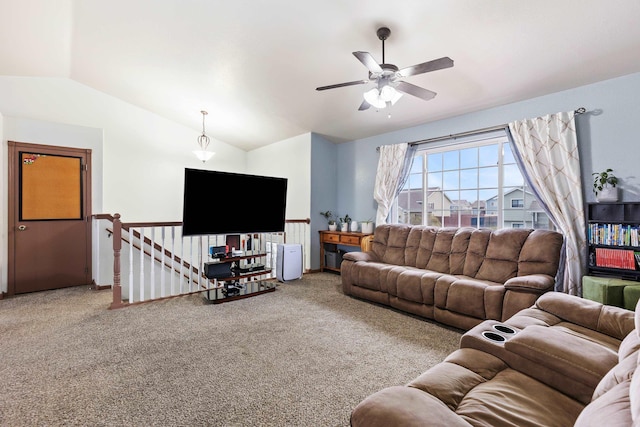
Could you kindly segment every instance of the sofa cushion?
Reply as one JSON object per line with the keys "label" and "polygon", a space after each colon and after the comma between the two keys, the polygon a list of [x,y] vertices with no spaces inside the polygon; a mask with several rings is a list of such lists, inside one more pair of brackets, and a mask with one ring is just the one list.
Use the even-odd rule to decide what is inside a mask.
{"label": "sofa cushion", "polygon": [[449,258],[449,274],[462,275],[464,272],[464,268],[466,260],[466,256],[471,236],[476,229],[468,227],[466,228],[461,228],[457,229],[452,239]]}
{"label": "sofa cushion", "polygon": [[634,425],[631,414],[630,391],[631,380],[627,380],[617,385],[600,397],[585,407],[576,420],[574,427],[600,427],[604,426],[611,427],[625,427]]}
{"label": "sofa cushion", "polygon": [[419,268],[425,269],[430,259],[432,254],[435,241],[437,234],[437,228],[433,227],[419,227],[420,233],[420,237],[419,246],[417,250],[415,266]]}
{"label": "sofa cushion", "polygon": [[628,334],[621,343],[618,350],[619,361],[621,362],[639,350],[640,350],[640,337],[639,337],[636,329]]}
{"label": "sofa cushion", "polygon": [[517,275],[522,276],[532,274],[544,274],[554,277],[557,271],[559,262],[558,252],[560,253],[563,243],[563,237],[558,233],[547,230],[533,230],[527,237],[521,249],[518,261],[518,270]]}
{"label": "sofa cushion", "polygon": [[404,251],[404,265],[411,267],[417,267],[418,251],[420,248],[420,240],[422,240],[422,235],[425,231],[426,227],[417,225],[411,228],[407,237],[407,245]]}
{"label": "sofa cushion", "polygon": [[368,263],[360,263],[356,273],[358,286],[376,291],[387,292],[387,276],[389,272],[394,266],[390,264],[370,262]]}
{"label": "sofa cushion", "polygon": [[[388,234],[388,239],[386,243],[386,249],[383,256],[381,258],[384,263],[398,265],[404,265],[405,261],[405,250],[407,241],[411,227],[408,226],[404,227],[395,227],[391,228]],[[375,243],[375,236],[374,241]]]}
{"label": "sofa cushion", "polygon": [[457,313],[480,319],[493,318],[500,319],[502,310],[502,302],[505,289],[501,284],[492,282],[479,280],[464,276],[443,275],[439,277],[436,283],[435,294],[435,303],[436,307]]}
{"label": "sofa cushion", "polygon": [[453,239],[457,230],[456,228],[443,228],[438,230],[434,243],[431,256],[426,266],[426,269],[443,273],[450,273],[450,267],[449,262]]}
{"label": "sofa cushion", "polygon": [[521,249],[531,230],[509,229],[500,229],[492,232],[487,248],[484,259],[475,277],[482,280],[488,280],[503,283],[509,279],[516,276],[518,272],[518,262],[520,255]]}
{"label": "sofa cushion", "polygon": [[480,229],[473,231],[470,237],[463,272],[464,276],[475,277],[477,274],[484,260],[491,233],[491,229]]}
{"label": "sofa cushion", "polygon": [[507,368],[506,364],[497,357],[475,349],[459,349],[450,354],[443,362],[434,366],[410,382],[407,386],[419,389],[434,396],[448,406],[454,412],[467,393],[476,386],[493,378],[501,371]]}
{"label": "sofa cushion", "polygon": [[498,426],[536,427],[543,426],[571,426],[584,406],[578,402],[550,387],[512,369],[506,369],[497,374],[492,380],[481,384],[471,390],[462,401],[455,412],[465,420],[475,426],[491,427]]}
{"label": "sofa cushion", "polygon": [[395,267],[390,270],[387,277],[388,286],[387,289],[390,295],[398,297],[405,300],[428,305],[434,305],[434,289],[437,279],[443,275],[442,273],[434,272],[413,268]]}
{"label": "sofa cushion", "polygon": [[624,359],[612,369],[601,379],[592,396],[592,401],[597,399],[609,391],[616,386],[626,381],[630,381],[638,365],[638,353],[636,352]]}
{"label": "sofa cushion", "polygon": [[[595,340],[590,340],[587,334],[579,335],[566,328],[531,325],[518,333],[504,344],[504,349],[532,363],[523,364],[519,368],[528,374],[551,385],[556,378],[567,377],[567,383],[575,381],[594,389],[605,374],[618,363],[617,348],[613,349],[606,346]],[[537,367],[539,364],[556,373],[553,378],[538,377]],[[570,395],[572,390],[561,390]],[[589,394],[583,398],[588,401]]]}
{"label": "sofa cushion", "polygon": [[440,401],[429,394],[411,387],[399,386],[393,386],[379,391],[369,396],[357,405],[351,415],[350,425],[355,427],[359,426],[366,427],[387,427],[392,426],[413,427],[436,426],[459,427],[473,427],[458,416]]}

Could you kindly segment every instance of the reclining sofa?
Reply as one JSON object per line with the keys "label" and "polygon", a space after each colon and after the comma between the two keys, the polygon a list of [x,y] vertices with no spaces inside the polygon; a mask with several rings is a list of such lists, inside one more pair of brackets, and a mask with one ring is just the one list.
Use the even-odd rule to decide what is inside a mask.
{"label": "reclining sofa", "polygon": [[640,303],[635,312],[556,292],[549,292],[540,297],[533,307],[521,311],[505,322],[489,320],[481,323],[463,335],[458,349],[441,362],[404,386],[394,386],[383,389],[367,397],[351,412],[352,427],[401,426],[462,426],[565,427],[640,426]]}
{"label": "reclining sofa", "polygon": [[495,230],[468,228],[443,228],[394,224],[378,226],[375,230],[369,251],[345,253],[341,267],[342,288],[345,294],[386,305],[458,328],[467,330],[488,319],[504,321],[522,309],[529,307],[544,293],[553,290],[564,238],[560,233],[546,230],[508,229]]}

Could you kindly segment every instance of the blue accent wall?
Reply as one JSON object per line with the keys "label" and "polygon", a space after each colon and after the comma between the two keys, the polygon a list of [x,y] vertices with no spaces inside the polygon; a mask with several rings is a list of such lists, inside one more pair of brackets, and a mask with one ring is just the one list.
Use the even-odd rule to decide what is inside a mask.
{"label": "blue accent wall", "polygon": [[327,224],[325,218],[319,213],[329,210],[337,212],[337,193],[338,185],[337,162],[337,148],[338,146],[328,141],[320,135],[311,133],[311,190],[310,217],[311,269],[320,269],[319,237],[318,230],[327,230]]}
{"label": "blue accent wall", "polygon": [[[621,201],[640,201],[640,112],[640,72],[629,75],[523,101],[459,116],[397,131],[336,145],[337,181],[336,209],[342,214],[349,213],[354,219],[361,220],[375,217],[377,205],[373,198],[373,189],[378,159],[376,146],[414,141],[469,131],[503,124],[517,120],[585,107],[588,113],[576,117],[584,196],[586,202],[594,202],[591,174],[611,167],[620,180]],[[313,201],[318,193],[312,188],[312,213],[317,209],[313,207]],[[315,158],[316,151],[312,151],[312,163],[318,164]],[[382,114],[379,119],[387,119]],[[328,197],[324,193],[322,201]],[[438,95],[444,97],[446,92]]]}

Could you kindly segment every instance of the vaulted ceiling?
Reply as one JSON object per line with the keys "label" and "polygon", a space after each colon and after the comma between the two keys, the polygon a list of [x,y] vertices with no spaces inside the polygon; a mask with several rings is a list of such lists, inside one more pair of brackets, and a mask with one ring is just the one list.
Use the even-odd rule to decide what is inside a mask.
{"label": "vaulted ceiling", "polygon": [[[335,142],[348,141],[539,96],[640,71],[640,2],[636,0],[547,0],[525,1],[501,0],[370,0],[366,1],[334,0],[311,2],[296,0],[247,1],[191,0],[0,0],[0,75],[67,77],[197,130],[201,129],[200,109],[208,110],[207,132],[211,137],[248,150],[307,132],[316,132]],[[358,111],[363,92],[373,86],[359,85],[318,92],[315,87],[367,78],[367,69],[351,53],[355,51],[368,51],[381,63],[383,53],[375,31],[382,26],[391,28],[391,36],[385,43],[385,60],[401,68],[445,56],[454,59],[455,67],[405,79],[439,94],[429,102],[405,94],[391,109],[390,119],[386,111]]]}

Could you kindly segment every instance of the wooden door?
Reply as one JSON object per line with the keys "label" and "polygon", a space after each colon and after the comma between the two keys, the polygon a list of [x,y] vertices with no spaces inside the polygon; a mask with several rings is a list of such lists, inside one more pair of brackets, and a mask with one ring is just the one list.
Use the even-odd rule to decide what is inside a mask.
{"label": "wooden door", "polygon": [[9,141],[9,212],[8,295],[89,284],[91,280],[91,186],[90,175],[91,151],[86,149],[66,148]]}

